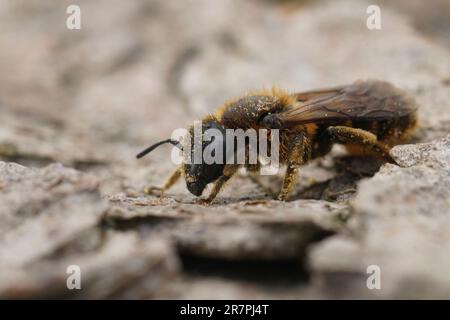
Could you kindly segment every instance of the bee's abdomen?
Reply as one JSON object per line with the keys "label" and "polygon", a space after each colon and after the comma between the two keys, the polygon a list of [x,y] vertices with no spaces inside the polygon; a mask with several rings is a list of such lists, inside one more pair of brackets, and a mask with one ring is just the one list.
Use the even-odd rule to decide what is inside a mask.
{"label": "bee's abdomen", "polygon": [[385,142],[387,144],[392,146],[401,142],[406,141],[410,137],[417,125],[417,115],[415,111],[410,112],[412,113],[402,115],[402,116],[389,119],[368,121],[353,121],[349,126],[356,128],[362,129],[370,132],[376,135],[379,141]]}

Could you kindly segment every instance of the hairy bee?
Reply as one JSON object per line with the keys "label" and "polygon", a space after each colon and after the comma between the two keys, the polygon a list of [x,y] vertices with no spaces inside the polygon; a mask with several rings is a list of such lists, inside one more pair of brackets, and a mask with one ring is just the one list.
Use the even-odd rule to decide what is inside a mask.
{"label": "hairy bee", "polygon": [[[383,158],[387,161],[394,162],[388,153],[391,147],[408,139],[417,124],[417,105],[413,99],[387,82],[372,80],[369,81],[358,81],[353,84],[292,94],[276,89],[258,92],[227,102],[213,114],[202,120],[202,131],[212,127],[222,132],[226,129],[257,129],[279,130],[279,161],[287,167],[281,190],[278,196],[279,201],[287,199],[297,180],[299,167],[310,160],[327,154],[334,143],[344,144],[351,155],[369,155]],[[208,184],[214,182],[213,189],[205,201],[210,202],[215,198],[223,186],[236,172],[240,166],[235,164],[205,164],[190,164],[184,163],[172,174],[160,191],[163,192],[169,188],[184,174],[188,191],[196,196],[200,196]],[[146,149],[137,156],[139,159],[163,143],[170,143],[179,147],[181,143],[169,139],[160,142]],[[243,165],[249,170],[257,173],[260,169],[260,163],[253,165],[247,163]],[[223,139],[221,143],[225,149],[227,142]],[[202,149],[206,147],[209,143],[202,143]]]}

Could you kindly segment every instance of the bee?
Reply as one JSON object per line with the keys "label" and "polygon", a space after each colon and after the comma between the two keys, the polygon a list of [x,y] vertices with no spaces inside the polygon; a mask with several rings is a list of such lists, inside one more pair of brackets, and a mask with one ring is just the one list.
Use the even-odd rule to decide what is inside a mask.
{"label": "bee", "polygon": [[[395,163],[388,153],[392,147],[407,140],[417,126],[417,106],[413,98],[387,82],[375,80],[358,81],[353,84],[291,94],[279,89],[263,90],[226,102],[213,114],[202,119],[202,132],[213,127],[223,133],[226,129],[267,129],[270,135],[270,130],[279,130],[279,162],[287,166],[282,186],[277,198],[283,201],[287,200],[298,178],[300,166],[311,160],[326,155],[335,143],[343,144],[351,155],[367,155],[383,159],[388,162]],[[181,176],[185,177],[187,189],[195,196],[201,196],[207,184],[214,183],[211,193],[203,201],[207,203],[213,201],[227,181],[243,166],[249,171],[256,173],[262,168],[260,161],[256,165],[247,163],[242,165],[221,163],[205,164],[183,163],[171,174],[162,188],[158,188],[162,193],[174,185]],[[181,148],[180,142],[168,139],[157,143],[138,154],[136,158],[141,158],[162,144],[169,143]],[[227,142],[223,138],[221,142],[225,148]],[[203,142],[202,149],[206,148],[208,142]],[[194,145],[193,138],[190,144]]]}

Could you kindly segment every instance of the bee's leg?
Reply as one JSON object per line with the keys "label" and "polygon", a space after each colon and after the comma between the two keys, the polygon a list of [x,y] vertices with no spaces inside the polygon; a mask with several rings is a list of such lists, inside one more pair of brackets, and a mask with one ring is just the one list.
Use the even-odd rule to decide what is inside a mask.
{"label": "bee's leg", "polygon": [[183,170],[182,166],[179,166],[167,179],[163,187],[162,188],[156,187],[147,187],[144,189],[144,193],[147,194],[152,194],[154,190],[155,191],[159,191],[161,197],[163,196],[164,192],[170,188],[178,181],[182,174]]}
{"label": "bee's leg", "polygon": [[207,198],[201,201],[204,203],[211,203],[215,198],[225,184],[237,171],[239,167],[238,165],[226,165],[223,170],[223,174],[215,183],[211,192]]}
{"label": "bee's leg", "polygon": [[395,163],[389,154],[390,147],[377,139],[377,136],[371,132],[356,128],[341,126],[334,126],[327,129],[328,134],[329,134],[332,141],[344,144],[355,144],[360,145],[371,154],[379,155],[383,158],[389,162]]}
{"label": "bee's leg", "polygon": [[285,201],[294,187],[298,178],[298,170],[299,166],[309,159],[311,155],[311,145],[309,139],[302,133],[294,137],[289,154],[288,153],[287,167],[283,183],[282,188],[278,196],[278,200]]}

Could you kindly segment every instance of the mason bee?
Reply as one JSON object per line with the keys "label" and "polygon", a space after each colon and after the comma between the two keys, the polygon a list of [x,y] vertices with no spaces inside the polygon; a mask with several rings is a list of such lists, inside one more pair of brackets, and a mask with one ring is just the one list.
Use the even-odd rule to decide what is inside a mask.
{"label": "mason bee", "polygon": [[[286,166],[286,172],[278,199],[283,201],[287,199],[297,180],[299,167],[311,160],[326,155],[335,143],[343,144],[351,155],[368,155],[381,158],[389,162],[394,162],[388,153],[391,147],[408,139],[417,124],[417,105],[413,99],[389,83],[375,80],[360,81],[347,85],[291,94],[279,89],[265,90],[247,95],[225,103],[213,114],[202,119],[202,133],[211,128],[224,132],[228,129],[266,129],[270,132],[277,129],[279,133],[279,161]],[[184,163],[175,170],[160,190],[161,194],[172,186],[181,176],[185,177],[187,189],[195,196],[201,196],[208,183],[214,183],[211,193],[204,201],[211,202],[217,195],[224,185],[236,172],[241,165],[251,172],[258,172],[261,168],[261,162],[256,164],[244,163],[243,165],[222,163],[198,164]],[[163,143],[170,143],[182,149],[179,141],[169,139],[156,143],[136,156],[141,158]],[[226,148],[228,142],[223,138],[220,142]],[[200,148],[205,149],[209,143],[203,142]],[[189,143],[194,144],[193,138]]]}

